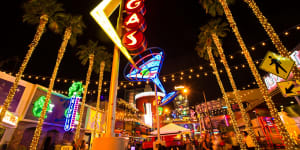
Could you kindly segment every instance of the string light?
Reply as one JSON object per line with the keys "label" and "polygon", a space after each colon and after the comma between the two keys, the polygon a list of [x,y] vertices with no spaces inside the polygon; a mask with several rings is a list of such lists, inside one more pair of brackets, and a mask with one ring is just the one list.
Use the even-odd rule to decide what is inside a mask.
{"label": "string light", "polygon": [[[268,21],[266,17],[264,16],[256,4],[254,0],[244,0],[245,4],[246,2],[252,10],[267,33],[275,47],[281,56],[286,57],[291,59],[289,55],[288,51],[284,45],[283,44],[279,37],[272,26]],[[300,80],[300,72],[298,69],[296,65],[295,65],[292,70],[293,74],[294,74],[293,78],[298,80],[299,78]],[[283,33],[286,35],[288,35],[288,32]]]}
{"label": "string light", "polygon": [[228,112],[231,118],[231,123],[233,126],[235,132],[237,136],[237,140],[240,145],[240,147],[242,150],[246,149],[245,143],[243,142],[243,138],[239,129],[237,123],[235,116],[233,112],[229,101],[223,85],[220,77],[217,70],[218,70],[212,54],[212,51],[210,46],[207,47],[207,52],[209,56],[210,61],[212,64],[211,68],[212,67],[215,73],[215,75],[217,79],[219,86],[223,95],[224,100],[227,107]]}
{"label": "string light", "polygon": [[[252,141],[253,141],[257,148],[258,149],[259,149],[259,145],[257,141],[256,136],[253,129],[251,125],[250,118],[245,109],[242,103],[242,100],[240,94],[238,94],[238,92],[236,84],[234,80],[225,56],[224,51],[221,44],[219,39],[217,35],[214,33],[213,32],[212,37],[214,42],[217,47],[217,49],[223,62],[223,64],[227,73],[230,83],[232,87],[235,98],[235,103],[236,101],[240,109],[242,115],[243,120],[245,123],[246,128],[250,129],[248,131],[248,132],[251,137]],[[235,68],[238,69],[238,68],[239,67]]]}
{"label": "string light", "polygon": [[[231,12],[226,2],[226,0],[219,0],[223,8],[226,15],[226,17],[239,43],[242,50],[245,54],[246,59],[248,63],[252,73],[253,74],[261,92],[270,111],[271,116],[273,117],[275,122],[277,126],[283,141],[286,146],[287,149],[295,149],[295,145],[290,137],[288,132],[281,120],[280,118],[277,110],[274,103],[271,98],[268,94],[268,91],[265,84],[264,84],[252,59],[243,40],[240,34],[237,26],[235,21],[234,20]],[[249,0],[247,0],[248,3]]]}

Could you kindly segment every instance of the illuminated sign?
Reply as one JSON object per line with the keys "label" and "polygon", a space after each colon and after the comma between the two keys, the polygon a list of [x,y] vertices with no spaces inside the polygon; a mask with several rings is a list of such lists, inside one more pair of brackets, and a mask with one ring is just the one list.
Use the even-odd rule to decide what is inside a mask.
{"label": "illuminated sign", "polygon": [[108,17],[109,16],[110,16],[113,11],[117,8],[120,3],[120,0],[103,0],[100,4],[95,7],[90,13],[91,15],[94,19],[100,26],[109,37],[116,45],[120,50],[123,54],[134,67],[136,67],[134,62],[126,48],[123,46],[121,40],[110,21]]}
{"label": "illuminated sign", "polygon": [[137,12],[143,15],[145,15],[145,11],[146,13],[144,5],[143,0],[127,0],[125,4],[125,9],[128,14],[130,14],[134,12]]}
{"label": "illuminated sign", "polygon": [[[2,122],[8,124],[8,125],[17,126],[18,121],[18,117],[12,113],[8,111],[6,111],[3,120],[2,118]],[[0,108],[0,113],[2,110],[2,105]]]}
{"label": "illuminated sign", "polygon": [[[155,92],[151,91],[149,92],[143,92],[135,95],[135,100],[141,98],[142,97],[151,96],[155,96]],[[164,97],[165,95],[165,94],[161,92],[157,92],[157,96]]]}
{"label": "illuminated sign", "polygon": [[[40,117],[41,115],[42,110],[45,102],[46,97],[44,96],[42,96],[38,98],[39,99],[34,102],[34,106],[32,110],[34,116],[36,117]],[[53,106],[54,108],[54,104],[51,104],[51,99],[49,99],[48,105],[46,111],[47,112],[45,113],[52,112]],[[44,115],[46,116],[43,118],[47,118],[47,114]]]}
{"label": "illuminated sign", "polygon": [[163,111],[163,107],[158,107],[158,111],[159,115],[162,115]]}
{"label": "illuminated sign", "polygon": [[144,118],[145,124],[151,127],[152,127],[152,114],[151,107],[151,103],[147,103],[145,104],[146,108],[146,115],[145,113]]}
{"label": "illuminated sign", "polygon": [[160,105],[163,106],[167,104],[173,100],[178,94],[178,91],[174,91],[169,93],[168,93],[161,101]]}
{"label": "illuminated sign", "polygon": [[139,69],[133,68],[131,68],[130,73],[125,76],[127,79],[135,81],[145,81],[152,80],[163,93],[167,93],[166,92],[160,81],[158,77],[159,72],[161,68],[161,66],[163,59],[163,52],[159,52],[161,53],[156,53],[147,55],[136,62],[137,63],[142,63],[142,64],[137,66],[139,66]]}
{"label": "illuminated sign", "polygon": [[74,96],[75,93],[75,96],[81,96],[82,92],[83,94],[83,90],[84,90],[81,82],[74,82],[73,84],[72,82],[71,88],[70,86],[68,96],[70,97]]}
{"label": "illuminated sign", "polygon": [[260,65],[260,69],[261,69],[276,75],[284,79],[286,79],[288,78],[291,71],[295,63],[292,59],[287,58],[277,54],[270,51],[268,51],[264,59]]}
{"label": "illuminated sign", "polygon": [[74,96],[72,96],[70,100],[70,102],[67,113],[66,118],[64,129],[66,131],[68,131],[74,128],[75,126],[76,114],[77,112],[80,99],[80,97]]}
{"label": "illuminated sign", "polygon": [[[270,74],[267,75],[263,77],[265,83],[269,92],[270,92],[276,89],[277,87],[277,82],[285,81],[285,80],[275,75],[270,73]],[[294,61],[297,66],[297,68],[300,68],[300,51],[294,51],[290,56],[293,61]],[[293,74],[291,73],[288,78],[289,79],[293,77]]]}
{"label": "illuminated sign", "polygon": [[131,31],[129,32],[128,32],[124,35],[122,40],[124,45],[129,51],[131,55],[137,55],[144,51],[146,49],[147,45],[147,43],[144,36],[142,32],[138,31]]}
{"label": "illuminated sign", "polygon": [[144,10],[144,5],[142,0],[128,0],[125,4],[125,9],[128,15],[127,15],[123,21],[124,26],[127,31],[123,37],[122,42],[124,46],[128,49],[130,54],[134,56],[134,55],[138,55],[144,51],[146,50],[147,44],[146,40],[143,34],[143,33],[146,29],[146,25],[145,20],[143,16],[145,11]]}
{"label": "illuminated sign", "polygon": [[137,13],[134,13],[128,16],[124,19],[124,25],[127,31],[139,30],[139,31],[143,32],[145,31],[147,26],[146,25],[145,20],[142,15],[141,15]]}

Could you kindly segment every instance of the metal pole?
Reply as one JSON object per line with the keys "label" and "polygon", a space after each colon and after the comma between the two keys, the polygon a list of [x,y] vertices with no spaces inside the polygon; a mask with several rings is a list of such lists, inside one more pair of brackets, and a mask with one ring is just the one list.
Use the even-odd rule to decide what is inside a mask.
{"label": "metal pole", "polygon": [[156,114],[157,128],[157,142],[160,143],[160,131],[159,120],[159,116],[158,107],[159,103],[157,95],[157,87],[154,83],[155,93],[156,107]]}
{"label": "metal pole", "polygon": [[[120,56],[120,52],[117,46],[115,44],[114,50],[112,66],[111,77],[110,87],[109,96],[108,108],[107,115],[107,123],[105,137],[113,137],[115,136],[114,132],[115,126],[115,118],[116,106],[117,92],[118,82],[119,68]],[[118,18],[117,25],[116,29],[118,34],[120,35],[122,34],[122,30],[121,26],[122,20],[123,14],[122,16],[123,5],[123,1],[121,1],[119,10],[119,14]]]}

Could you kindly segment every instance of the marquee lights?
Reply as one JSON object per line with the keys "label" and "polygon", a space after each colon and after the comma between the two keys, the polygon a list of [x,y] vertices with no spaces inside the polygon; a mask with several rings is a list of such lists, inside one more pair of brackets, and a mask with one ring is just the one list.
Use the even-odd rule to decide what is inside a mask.
{"label": "marquee lights", "polygon": [[81,98],[76,96],[72,96],[70,100],[70,102],[67,113],[66,118],[64,129],[65,131],[69,131],[75,127],[75,124],[76,118],[79,102]]}

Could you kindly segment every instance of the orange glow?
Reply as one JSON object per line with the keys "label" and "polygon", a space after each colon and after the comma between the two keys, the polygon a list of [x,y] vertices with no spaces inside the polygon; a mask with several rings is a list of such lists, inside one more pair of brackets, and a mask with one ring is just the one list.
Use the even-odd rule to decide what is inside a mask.
{"label": "orange glow", "polygon": [[186,87],[183,91],[183,93],[188,93],[188,89]]}
{"label": "orange glow", "polygon": [[126,25],[136,23],[140,23],[140,21],[136,13],[133,13],[130,17],[128,21],[125,23]]}

